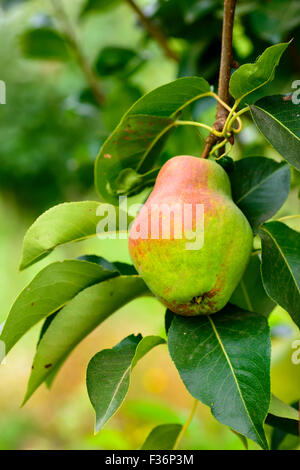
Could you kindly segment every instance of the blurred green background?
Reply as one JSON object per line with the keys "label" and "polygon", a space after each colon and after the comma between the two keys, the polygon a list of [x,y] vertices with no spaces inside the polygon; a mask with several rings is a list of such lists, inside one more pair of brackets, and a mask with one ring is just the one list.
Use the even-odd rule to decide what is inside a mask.
{"label": "blurred green background", "polygon": [[[93,165],[101,144],[113,129],[129,106],[144,93],[155,87],[185,75],[202,75],[216,86],[219,60],[222,2],[218,0],[186,0],[137,1],[138,5],[168,39],[168,44],[180,60],[166,57],[161,47],[147,33],[126,1],[110,2],[111,8],[92,10],[81,16],[82,8],[90,3],[79,0],[61,0],[54,2],[43,0],[1,0],[0,5],[0,79],[6,83],[6,104],[0,105],[0,323],[4,321],[15,297],[40,269],[52,261],[89,253],[101,255],[112,261],[118,260],[130,262],[126,240],[85,241],[73,246],[60,248],[43,261],[19,274],[18,267],[24,233],[32,221],[44,210],[60,202],[98,198],[93,189]],[[20,407],[29,374],[40,325],[23,338],[0,367],[0,449],[138,449],[154,425],[185,421],[193,401],[182,384],[164,345],[156,349],[136,367],[128,397],[121,409],[97,436],[93,435],[93,412],[88,400],[85,385],[85,370],[90,357],[101,349],[112,346],[129,333],[164,334],[164,309],[155,299],[140,299],[121,309],[85,340],[74,352],[64,366],[50,392],[43,385],[24,408]],[[294,39],[270,88],[270,93],[289,93],[292,82],[300,76],[300,14],[298,1],[273,0],[269,1],[239,1],[234,32],[234,54],[239,63],[252,61],[268,46],[282,40]],[[273,335],[272,390],[279,398],[290,403],[300,398],[300,365],[291,364],[292,342],[300,336],[289,318],[279,307],[270,316]],[[216,422],[206,407],[200,404],[196,416],[182,443],[184,449],[244,449],[240,439],[224,426]],[[85,76],[64,40],[63,30],[53,7],[59,3],[64,7],[69,22],[75,30],[79,48],[91,68],[106,99],[100,106],[95,100]],[[279,155],[269,147],[246,117],[245,128],[235,145],[232,155],[236,160],[247,156],[267,156],[280,160]],[[206,135],[193,129],[178,129],[162,153],[162,160],[184,153],[200,155]],[[290,195],[278,216],[300,213],[298,190],[300,175],[293,170]],[[214,118],[214,103],[208,98],[187,111],[196,118],[212,124]],[[59,39],[42,35],[49,30],[59,35]]]}

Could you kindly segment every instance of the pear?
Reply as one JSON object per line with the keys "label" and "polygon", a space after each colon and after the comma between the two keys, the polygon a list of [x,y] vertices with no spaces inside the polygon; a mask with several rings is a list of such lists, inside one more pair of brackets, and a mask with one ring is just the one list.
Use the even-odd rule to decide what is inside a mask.
{"label": "pear", "polygon": [[227,303],[246,269],[252,249],[253,237],[251,228],[245,216],[232,200],[230,181],[224,169],[217,162],[191,156],[177,156],[167,161],[159,172],[154,189],[132,224],[129,237],[129,251],[134,265],[151,291],[166,306],[175,313],[187,316],[215,313],[222,309]]}

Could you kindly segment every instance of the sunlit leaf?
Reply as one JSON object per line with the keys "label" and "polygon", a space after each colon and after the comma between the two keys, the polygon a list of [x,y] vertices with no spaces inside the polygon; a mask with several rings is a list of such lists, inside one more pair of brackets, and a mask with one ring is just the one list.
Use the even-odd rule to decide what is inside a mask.
{"label": "sunlit leaf", "polygon": [[274,428],[271,437],[271,449],[273,450],[278,449],[280,445],[285,438],[289,434],[299,436],[299,402],[296,402],[290,406],[286,404],[273,395],[272,396],[269,413],[266,419],[266,423]]}
{"label": "sunlit leaf", "polygon": [[[28,230],[24,238],[23,251],[20,269],[24,269],[45,257],[56,247],[63,244],[83,240],[97,235],[97,226],[101,220],[108,216],[107,205],[94,201],[81,201],[61,204],[53,207],[41,215]],[[115,208],[116,222],[116,230],[119,230],[119,222],[121,219],[126,226],[133,218],[128,216],[122,210]]]}
{"label": "sunlit leaf", "polygon": [[140,190],[145,186],[153,183],[157,168],[155,167],[164,139],[170,134],[178,112],[189,104],[210,92],[210,86],[203,78],[191,77],[185,77],[162,86],[145,95],[136,102],[123,117],[119,125],[103,145],[98,156],[95,167],[95,184],[98,191],[105,200],[112,203],[117,203],[117,196],[130,194],[136,189]]}
{"label": "sunlit leaf", "polygon": [[99,431],[103,426],[119,408],[124,400],[129,389],[130,377],[131,371],[139,360],[148,352],[157,345],[165,343],[165,340],[158,336],[148,336],[143,338],[142,335],[130,335],[119,343],[114,348],[101,351],[92,358],[87,369],[87,387],[90,399],[96,413],[96,421],[95,430]]}
{"label": "sunlit leaf", "polygon": [[87,288],[82,291],[65,306],[54,319],[43,336],[38,346],[33,362],[32,370],[24,402],[26,402],[43,381],[48,377],[55,368],[61,365],[69,354],[80,341],[114,312],[124,305],[137,297],[150,293],[140,276],[118,276]]}
{"label": "sunlit leaf", "polygon": [[240,440],[243,446],[247,451],[248,449],[248,441],[246,437],[238,432],[232,429],[231,430]]}
{"label": "sunlit leaf", "polygon": [[85,288],[101,281],[120,274],[116,268],[106,269],[99,265],[85,261],[73,260],[66,260],[64,261],[51,264],[38,273],[28,286],[23,290],[13,305],[4,326],[0,339],[5,342],[7,353],[26,332],[33,326],[41,320],[61,308],[76,295]]}
{"label": "sunlit leaf", "polygon": [[292,420],[297,421],[299,421],[299,414],[296,408],[289,405],[285,403],[272,394],[271,399],[269,410],[269,414],[270,414],[279,418]]}
{"label": "sunlit leaf", "polygon": [[[236,99],[243,99],[252,92],[265,85],[274,78],[274,73],[275,69],[278,64],[283,53],[290,43],[281,43],[269,47],[264,51],[254,64],[245,64],[240,66],[232,75],[230,81],[230,88],[229,86],[230,94]],[[249,95],[247,99],[249,103]]]}
{"label": "sunlit leaf", "polygon": [[260,228],[259,233],[262,240],[262,276],[265,289],[269,296],[289,313],[296,324],[300,328],[300,234],[281,222],[274,221],[265,224]]}

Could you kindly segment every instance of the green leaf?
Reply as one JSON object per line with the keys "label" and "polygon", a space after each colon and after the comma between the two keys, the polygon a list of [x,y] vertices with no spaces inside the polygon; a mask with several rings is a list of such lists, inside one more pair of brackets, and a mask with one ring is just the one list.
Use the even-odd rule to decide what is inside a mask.
{"label": "green leaf", "polygon": [[159,168],[156,168],[142,175],[138,173],[134,170],[130,168],[126,168],[121,170],[115,181],[111,182],[111,189],[113,193],[120,195],[126,194],[127,195],[133,195],[141,191],[144,187],[149,186],[153,186],[155,182],[157,176],[159,172]]}
{"label": "green leaf", "polygon": [[231,76],[229,90],[231,95],[236,99],[241,100],[246,96],[266,84],[274,78],[275,69],[278,64],[283,53],[290,43],[280,43],[267,48],[261,55],[254,64],[245,64],[239,67]]}
{"label": "green leaf", "polygon": [[262,242],[262,273],[263,283],[266,291],[271,298],[288,312],[298,327],[300,327],[300,234],[281,222],[275,221],[263,225],[259,231]]}
{"label": "green leaf", "polygon": [[300,104],[294,104],[291,99],[288,99],[284,96],[271,96],[260,100],[250,107],[252,116],[255,123],[258,128],[271,145],[292,165],[300,171]]}
{"label": "green leaf", "polygon": [[[106,270],[114,271],[113,272],[111,277],[113,277],[115,271],[118,271],[119,274],[126,275],[136,275],[138,274],[134,266],[126,263],[121,262],[117,262],[111,263],[104,258],[94,255],[85,255],[78,258],[83,260],[98,264]],[[40,335],[39,343],[43,335],[50,325],[52,321],[59,312],[59,311],[48,317],[47,317],[42,327]],[[60,369],[62,364],[59,364],[51,373],[47,378],[45,382],[48,388],[50,388],[56,376]]]}
{"label": "green leaf", "polygon": [[[136,186],[140,190],[145,186],[150,184],[155,176],[157,158],[161,150],[163,141],[170,133],[179,111],[202,96],[210,92],[210,86],[203,78],[191,77],[185,77],[162,86],[145,95],[136,102],[124,116],[118,126],[102,147],[96,161],[95,168],[95,183],[97,191],[107,202],[117,203],[117,196],[121,194],[131,194]],[[154,174],[150,173],[154,167]]]}
{"label": "green leaf", "polygon": [[20,38],[22,50],[25,56],[32,59],[53,60],[65,61],[69,59],[69,52],[67,44],[62,35],[55,29],[47,27],[39,27],[37,28],[32,28],[25,31]]}
{"label": "green leaf", "polygon": [[234,202],[240,207],[252,226],[256,228],[261,224],[272,217],[280,208],[288,196],[290,185],[290,172],[288,164],[284,163],[278,163],[270,159],[259,157],[249,157],[236,162],[234,166],[234,171],[230,173],[230,177]]}
{"label": "green leaf", "polygon": [[[126,263],[122,263],[118,261],[111,263],[104,258],[100,256],[92,255],[85,255],[78,258],[92,263],[96,263],[103,267],[107,271],[112,271],[111,276],[109,277],[114,277],[116,272],[120,274],[131,276],[138,274],[138,273],[134,266]],[[59,310],[48,317],[47,317],[43,324],[40,334],[40,337],[37,346],[38,346],[42,338],[55,317],[59,312]],[[62,362],[54,368],[45,381],[47,387],[50,389],[54,380],[60,369],[62,365]]]}
{"label": "green leaf", "polygon": [[297,435],[293,435],[282,430],[278,428],[273,428],[273,430],[270,437],[270,446],[271,450],[299,450],[299,432]]}
{"label": "green leaf", "polygon": [[268,448],[263,428],[263,424],[269,408],[270,398],[270,337],[268,325],[265,317],[228,305],[224,310],[211,316],[203,316],[187,318],[175,316],[169,329],[168,340],[170,354],[188,391],[197,399],[210,406],[213,414],[217,420],[258,443],[264,449]]}
{"label": "green leaf", "polygon": [[76,295],[82,290],[89,286],[119,274],[118,269],[106,269],[99,265],[85,261],[73,260],[67,260],[51,264],[38,273],[28,286],[23,290],[16,300],[12,307],[4,326],[0,339],[5,342],[7,353],[28,330],[41,320],[55,312],[61,308]]}
{"label": "green leaf", "polygon": [[165,315],[165,329],[167,335],[172,321],[175,315],[171,310],[167,309]]}
{"label": "green leaf", "polygon": [[122,275],[137,275],[138,273],[134,266],[126,263],[120,262],[114,262],[113,264],[118,270]]}
{"label": "green leaf", "polygon": [[87,369],[87,386],[89,397],[96,414],[96,420],[95,431],[98,432],[103,426],[116,412],[119,409],[125,398],[129,388],[131,371],[139,360],[148,352],[156,346],[166,342],[160,336],[148,336],[144,338],[140,335],[130,335],[111,349],[107,349],[99,352],[91,359]]}
{"label": "green leaf", "polygon": [[240,282],[232,295],[230,302],[231,303],[243,309],[261,314],[267,316],[269,315],[276,305],[267,295],[263,286],[261,275],[261,263],[259,255],[257,254],[251,256],[246,270]]}
{"label": "green leaf", "polygon": [[[45,257],[56,247],[63,244],[83,240],[97,235],[97,225],[103,219],[108,218],[107,204],[103,204],[95,201],[83,201],[60,204],[48,210],[39,217],[28,230],[24,238],[23,251],[20,267],[21,270],[35,263]],[[127,216],[124,211],[115,208],[116,220],[116,230],[119,230],[119,221],[126,219],[128,224],[132,219],[132,217]]]}
{"label": "green leaf", "polygon": [[86,0],[85,4],[84,4],[81,12],[81,16],[93,12],[101,12],[111,8],[115,6],[119,3],[120,3],[120,0]]}
{"label": "green leaf", "polygon": [[271,448],[274,449],[278,448],[280,444],[286,436],[288,434],[299,436],[299,402],[296,402],[290,406],[284,403],[276,397],[273,394],[270,407],[269,412],[265,422],[274,428],[271,438]]}
{"label": "green leaf", "polygon": [[40,335],[37,344],[37,348],[42,338],[49,327],[54,319],[57,315],[59,312],[59,310],[58,310],[46,318],[43,323],[42,326],[40,333]]}
{"label": "green leaf", "polygon": [[128,115],[123,119],[122,123],[106,141],[103,145],[96,161],[95,170],[95,185],[100,195],[108,202],[116,204],[119,195],[127,195],[134,194],[134,189],[140,190],[144,187],[148,186],[147,177],[148,169],[145,168],[146,175],[138,173],[139,165],[149,160],[151,164],[155,164],[152,151],[159,138],[173,126],[174,120],[165,117],[161,117],[146,115]]}
{"label": "green leaf", "polygon": [[176,442],[178,436],[183,426],[179,424],[164,424],[155,427],[149,434],[141,448],[141,450],[172,450]]}
{"label": "green leaf", "polygon": [[297,410],[293,407],[283,402],[274,395],[272,393],[271,400],[269,410],[269,414],[270,414],[279,418],[287,419],[292,420],[299,421],[299,414]]}
{"label": "green leaf", "polygon": [[131,107],[127,113],[127,115],[131,115],[146,114],[152,116],[158,116],[171,117],[189,104],[197,100],[202,97],[202,95],[210,92],[210,85],[203,77],[183,77],[161,86],[149,92],[142,97]]}
{"label": "green leaf", "polygon": [[246,450],[248,450],[248,441],[246,437],[238,432],[232,429],[230,430],[239,438],[245,449]]}
{"label": "green leaf", "polygon": [[95,64],[95,68],[99,76],[107,76],[115,74],[124,71],[128,66],[131,61],[137,57],[137,53],[132,49],[127,48],[123,47],[107,46],[101,50],[99,54]]}
{"label": "green leaf", "polygon": [[26,402],[43,381],[45,381],[54,369],[61,365],[69,354],[80,341],[114,312],[132,300],[140,296],[150,293],[140,276],[118,276],[87,288],[82,291],[67,304],[58,314],[51,323],[39,343],[33,363],[33,367],[29,381],[24,403]]}
{"label": "green leaf", "polygon": [[112,263],[108,261],[104,258],[96,255],[84,255],[77,258],[79,259],[87,261],[98,264],[104,268],[108,270],[112,270],[113,271],[117,270],[120,274],[125,275],[134,275],[138,274],[138,273],[134,266],[130,264],[122,262],[117,261]]}
{"label": "green leaf", "polygon": [[118,271],[118,270],[115,265],[104,258],[100,256],[91,254],[87,254],[89,255],[82,255],[77,258],[78,259],[84,261],[88,261],[88,262],[96,264],[107,270],[112,271]]}

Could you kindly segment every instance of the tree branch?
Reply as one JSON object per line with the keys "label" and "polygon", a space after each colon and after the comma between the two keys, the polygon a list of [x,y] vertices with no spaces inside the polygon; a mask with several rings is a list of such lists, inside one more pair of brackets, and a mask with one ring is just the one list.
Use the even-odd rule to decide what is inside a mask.
{"label": "tree branch", "polygon": [[139,18],[141,22],[150,35],[157,41],[164,52],[166,56],[177,62],[179,61],[179,58],[175,52],[168,46],[167,39],[162,30],[156,25],[146,16],[145,16],[143,12],[135,2],[134,0],[126,0],[128,4],[135,12]]}
{"label": "tree branch", "polygon": [[76,60],[83,73],[92,92],[97,102],[100,106],[105,102],[105,98],[100,86],[99,81],[81,48],[76,36],[75,32],[69,19],[66,13],[60,0],[51,0],[54,12],[57,18],[61,25],[64,34],[74,54]]}
{"label": "tree branch", "polygon": [[[229,89],[230,73],[233,61],[232,54],[232,39],[236,1],[237,0],[224,0],[224,13],[222,35],[222,42],[221,57],[219,77],[218,92],[219,97],[226,103],[229,104],[230,97],[229,96]],[[218,103],[217,108],[216,119],[213,126],[218,132],[222,131],[229,111],[220,103]],[[219,139],[214,134],[210,134],[207,138],[202,155],[203,158],[207,158],[211,149]]]}

